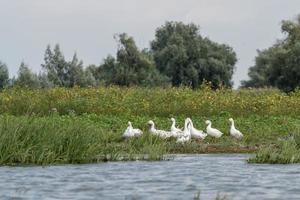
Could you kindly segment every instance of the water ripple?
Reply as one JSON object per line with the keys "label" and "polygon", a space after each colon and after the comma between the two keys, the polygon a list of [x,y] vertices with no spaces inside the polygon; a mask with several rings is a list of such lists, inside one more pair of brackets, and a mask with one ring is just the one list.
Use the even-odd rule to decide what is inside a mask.
{"label": "water ripple", "polygon": [[226,194],[235,199],[247,199],[251,200],[264,199],[300,199],[300,165],[251,165],[244,162],[250,155],[244,155],[216,154],[214,155],[180,155],[175,157],[174,160],[162,162],[115,162],[98,164],[82,165],[66,165],[46,167],[0,167],[0,199],[117,199],[192,199],[197,192],[201,191],[201,195],[202,199],[214,199],[217,193]]}

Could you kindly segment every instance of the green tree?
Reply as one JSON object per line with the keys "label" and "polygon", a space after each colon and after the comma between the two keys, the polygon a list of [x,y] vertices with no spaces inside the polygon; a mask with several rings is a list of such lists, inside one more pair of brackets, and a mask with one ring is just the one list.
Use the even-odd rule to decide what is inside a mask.
{"label": "green tree", "polygon": [[90,86],[94,86],[96,85],[96,81],[94,75],[93,76],[94,69],[88,68],[84,69],[83,64],[83,62],[78,60],[77,55],[76,53],[75,53],[71,62],[69,62],[68,75],[69,79],[70,87],[79,86],[83,87]]}
{"label": "green tree", "polygon": [[136,45],[134,39],[130,37],[125,33],[116,36],[118,43],[118,49],[116,58],[109,56],[105,59],[104,58],[104,63],[100,67],[100,75],[105,81],[106,85],[114,84],[119,85],[125,86],[138,85],[147,86],[164,85],[168,83],[167,77],[161,75],[156,68],[153,60],[146,50],[140,51]]}
{"label": "green tree", "polygon": [[41,73],[41,71],[38,75],[38,77],[40,88],[49,88],[54,87],[53,82],[50,81],[47,74],[45,73]]}
{"label": "green tree", "polygon": [[93,73],[90,68],[86,68],[84,71],[84,80],[82,86],[95,86],[97,85],[97,81],[94,76]]}
{"label": "green tree", "polygon": [[49,80],[50,81],[56,86],[69,86],[68,69],[69,66],[67,62],[66,62],[62,52],[61,53],[60,47],[57,43],[54,48],[53,53],[49,44],[47,47],[44,57],[44,64],[42,64],[42,68],[45,70]]}
{"label": "green tree", "polygon": [[87,66],[86,70],[87,76],[90,76],[91,78],[91,80],[89,80],[92,84],[93,85],[105,85],[105,81],[101,71],[102,70],[101,66],[99,67],[93,64],[88,66]]}
{"label": "green tree", "polygon": [[39,86],[39,80],[37,75],[32,72],[24,62],[22,62],[19,68],[18,75],[18,77],[15,82],[15,85],[18,85],[23,87],[34,88],[38,88]]}
{"label": "green tree", "polygon": [[236,55],[232,48],[223,44],[219,44],[201,36],[199,32],[199,27],[192,23],[190,24],[185,24],[181,22],[166,22],[165,24],[157,29],[155,34],[155,38],[151,43],[151,47],[156,65],[160,72],[170,78],[173,86],[187,85],[195,88],[202,84],[203,80],[211,81],[213,87],[217,87],[219,84],[223,84],[227,86],[232,86],[232,82],[231,80],[233,73],[235,64],[237,60]]}
{"label": "green tree", "polygon": [[85,81],[85,76],[83,66],[83,62],[78,60],[77,55],[76,53],[75,53],[71,62],[69,62],[69,66],[67,74],[68,74],[69,83],[70,84],[68,85],[72,87],[76,85],[78,86],[82,86],[84,85],[86,80]]}
{"label": "green tree", "polygon": [[251,80],[241,82],[242,87],[262,87],[266,86],[277,87],[285,91],[291,91],[300,86],[300,16],[294,21],[283,21],[281,28],[282,32],[287,36],[283,39],[277,41],[274,45],[267,49],[258,52],[255,61],[255,65],[249,68],[248,74]]}
{"label": "green tree", "polygon": [[[64,87],[85,86],[92,86],[96,85],[96,81],[91,70],[85,70],[83,65],[83,61],[79,61],[76,52],[73,56],[72,61],[66,61],[63,54],[60,49],[59,45],[57,44],[52,51],[50,46],[48,45],[45,52],[44,61],[45,63],[41,65],[45,71],[45,73],[39,76],[40,81],[43,86],[41,87],[48,87],[53,85],[56,86]],[[46,73],[47,77],[44,77]]]}
{"label": "green tree", "polygon": [[0,89],[2,89],[7,86],[7,85],[9,81],[9,76],[8,69],[5,63],[4,63],[0,61]]}

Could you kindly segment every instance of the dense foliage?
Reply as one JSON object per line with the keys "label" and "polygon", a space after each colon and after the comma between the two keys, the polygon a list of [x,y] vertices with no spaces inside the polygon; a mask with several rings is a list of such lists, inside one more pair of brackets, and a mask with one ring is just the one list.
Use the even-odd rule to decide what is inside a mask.
{"label": "dense foliage", "polygon": [[271,47],[267,49],[262,51],[258,51],[258,55],[255,60],[255,65],[249,69],[249,73],[250,81],[243,81],[242,84],[245,87],[261,87],[268,86],[277,87],[285,91],[291,91],[300,86],[300,15],[296,22],[290,21],[283,21],[281,28],[282,32],[287,36],[283,39],[278,41]]}
{"label": "dense foliage", "polygon": [[40,86],[39,77],[31,71],[29,67],[23,62],[22,62],[19,68],[18,75],[18,77],[14,84],[23,87],[34,88],[38,88]]}
{"label": "dense foliage", "polygon": [[118,49],[116,58],[109,56],[105,59],[103,64],[100,67],[100,74],[105,82],[106,85],[113,85],[130,86],[134,85],[149,86],[162,86],[168,84],[168,79],[159,73],[156,67],[150,54],[146,50],[140,51],[136,45],[134,39],[124,33],[116,36],[118,43]]}
{"label": "dense foliage", "polygon": [[8,69],[5,63],[2,63],[0,60],[0,89],[5,88],[3,87],[7,86],[9,78]]}
{"label": "dense foliage", "polygon": [[184,24],[181,22],[167,22],[166,24],[156,30],[155,39],[151,42],[151,46],[156,64],[161,73],[171,78],[172,84],[174,86],[187,85],[196,88],[205,80],[211,81],[213,87],[217,87],[221,84],[232,87],[232,83],[231,79],[234,71],[234,67],[237,60],[236,55],[232,48],[223,44],[218,44],[208,39],[201,36],[199,32],[199,27],[192,23],[190,24]]}
{"label": "dense foliage", "polygon": [[46,72],[48,81],[54,86],[67,87],[72,87],[76,85],[79,86],[88,86],[88,85],[92,86],[96,84],[95,78],[94,78],[92,73],[89,69],[84,69],[83,62],[78,60],[76,52],[70,62],[66,61],[63,54],[60,49],[59,45],[57,44],[52,52],[52,50],[50,46],[47,47],[44,58],[45,63],[41,65]]}

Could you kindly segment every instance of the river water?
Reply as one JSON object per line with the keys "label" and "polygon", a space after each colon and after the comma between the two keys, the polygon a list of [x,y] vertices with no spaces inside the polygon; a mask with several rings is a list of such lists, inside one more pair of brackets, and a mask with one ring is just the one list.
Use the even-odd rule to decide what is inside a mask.
{"label": "river water", "polygon": [[214,199],[219,192],[221,196],[225,195],[230,199],[244,199],[254,200],[267,199],[300,199],[300,165],[263,165],[247,164],[246,160],[250,155],[228,154],[213,154],[209,155],[178,155],[169,161],[149,162],[145,161],[125,162],[112,162],[97,164],[73,165],[66,165],[42,167],[37,166],[29,167],[0,167],[0,199],[118,199],[193,199],[195,195],[200,191],[201,195],[201,199]]}

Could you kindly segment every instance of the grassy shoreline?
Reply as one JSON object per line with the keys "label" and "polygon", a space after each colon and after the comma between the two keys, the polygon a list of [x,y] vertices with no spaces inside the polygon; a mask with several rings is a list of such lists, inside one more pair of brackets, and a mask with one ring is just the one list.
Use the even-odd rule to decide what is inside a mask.
{"label": "grassy shoreline", "polygon": [[[288,133],[300,130],[300,118],[288,117],[264,117],[259,120],[259,116],[251,116],[236,119],[237,125],[244,133],[245,137],[242,141],[238,141],[231,138],[228,133],[229,124],[227,116],[218,116],[212,117],[215,126],[221,129],[225,135],[217,141],[211,138],[201,141],[193,140],[185,144],[178,144],[175,139],[164,140],[153,136],[148,133],[146,123],[149,117],[143,116],[134,116],[134,118],[128,118],[128,116],[102,115],[94,115],[88,114],[77,116],[73,114],[61,116],[55,113],[48,116],[24,116],[0,115],[0,165],[33,164],[43,165],[48,164],[83,163],[128,160],[162,160],[166,154],[213,153],[256,153],[260,147],[275,144],[279,144],[278,138],[288,137]],[[134,125],[143,129],[144,135],[140,138],[126,139],[122,138],[122,134],[127,125],[127,120],[132,120]],[[170,119],[164,118],[155,118],[158,127],[164,129],[169,129],[170,125]],[[198,118],[194,120],[195,126],[204,129],[205,127],[203,121],[206,117]],[[178,123],[182,124],[184,117],[178,117]],[[290,122],[287,127],[286,122]]]}
{"label": "grassy shoreline", "polygon": [[[207,86],[203,86],[196,91],[185,87],[175,88],[140,88],[136,87],[128,88],[117,87],[97,88],[57,88],[41,90],[33,90],[17,88],[0,91],[0,165],[11,164],[45,164],[68,163],[84,163],[105,161],[142,159],[149,160],[161,160],[165,154],[193,153],[257,153],[257,156],[248,162],[277,163],[299,162],[292,153],[298,153],[298,145],[288,151],[282,143],[292,134],[300,134],[300,89],[293,93],[286,94],[274,89],[232,90],[224,88],[214,91]],[[183,127],[184,118],[191,117],[196,128],[205,130],[206,126],[203,121],[209,119],[213,122],[213,126],[221,130],[225,135],[217,141],[209,137],[204,141],[193,140],[183,145],[177,144],[175,139],[163,140],[148,134],[146,122],[153,119],[159,129],[168,130],[171,124],[170,117],[176,117],[178,127]],[[143,137],[126,140],[122,139],[122,134],[127,126],[127,121],[131,121],[134,127],[142,129],[145,133]],[[236,126],[245,136],[242,141],[237,141],[231,138],[228,133],[230,125],[228,119],[234,117]]]}
{"label": "grassy shoreline", "polygon": [[288,139],[284,141],[282,141],[276,145],[271,145],[261,148],[256,152],[255,156],[249,159],[248,160],[249,163],[266,164],[293,164],[300,163],[300,148],[299,143],[300,141],[297,139]]}

